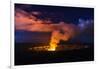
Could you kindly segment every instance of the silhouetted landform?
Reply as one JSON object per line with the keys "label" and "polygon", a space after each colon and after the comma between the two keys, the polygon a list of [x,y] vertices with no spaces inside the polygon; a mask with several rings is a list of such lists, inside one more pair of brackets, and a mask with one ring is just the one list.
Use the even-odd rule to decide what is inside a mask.
{"label": "silhouetted landform", "polygon": [[[39,64],[52,63],[56,63],[67,62],[65,63],[69,62],[73,62],[86,61],[93,61],[94,59],[94,51],[93,44],[84,44],[83,46],[87,45],[89,47],[86,48],[82,47],[84,48],[76,49],[68,50],[54,51],[33,51],[35,50],[31,51],[30,52],[29,48],[37,45],[38,46],[44,45],[44,44],[37,44],[39,45],[35,44],[28,43],[30,44],[26,43],[16,43],[15,46],[15,65],[24,65],[35,64]],[[46,45],[47,45],[49,44],[45,44]],[[74,44],[69,44],[72,45]]]}

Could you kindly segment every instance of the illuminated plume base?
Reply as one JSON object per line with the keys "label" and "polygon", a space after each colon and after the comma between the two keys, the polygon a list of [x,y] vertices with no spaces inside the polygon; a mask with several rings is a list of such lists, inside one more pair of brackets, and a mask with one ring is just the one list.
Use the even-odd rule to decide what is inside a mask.
{"label": "illuminated plume base", "polygon": [[57,44],[52,44],[51,42],[49,49],[48,47],[48,51],[56,51]]}

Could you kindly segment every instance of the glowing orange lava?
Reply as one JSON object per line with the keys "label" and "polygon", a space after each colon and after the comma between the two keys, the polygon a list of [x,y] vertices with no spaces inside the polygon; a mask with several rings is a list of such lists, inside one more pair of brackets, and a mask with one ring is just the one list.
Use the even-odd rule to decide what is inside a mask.
{"label": "glowing orange lava", "polygon": [[48,47],[48,51],[55,51],[57,46],[57,44],[52,44],[51,42],[49,49]]}

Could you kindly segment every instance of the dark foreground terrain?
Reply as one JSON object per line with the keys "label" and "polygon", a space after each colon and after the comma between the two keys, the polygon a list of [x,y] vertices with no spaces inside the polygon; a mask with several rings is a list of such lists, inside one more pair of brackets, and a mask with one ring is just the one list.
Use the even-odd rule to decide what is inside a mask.
{"label": "dark foreground terrain", "polygon": [[33,46],[33,44],[16,43],[15,46],[15,65],[22,65],[37,64],[52,63],[68,62],[73,62],[88,61],[93,61],[94,59],[94,51],[93,44],[88,44],[88,47],[79,49],[74,49],[76,50],[72,49],[74,50],[66,50],[62,51],[64,50],[58,51],[36,51],[32,50],[34,51],[29,51],[29,49],[28,48]]}

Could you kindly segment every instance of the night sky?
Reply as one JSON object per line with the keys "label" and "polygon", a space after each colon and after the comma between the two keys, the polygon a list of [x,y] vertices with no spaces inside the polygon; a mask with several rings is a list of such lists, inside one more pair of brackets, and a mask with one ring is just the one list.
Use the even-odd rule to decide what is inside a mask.
{"label": "night sky", "polygon": [[[24,16],[26,17],[27,16],[27,17],[30,17],[30,16],[35,16],[37,20],[38,19],[38,20],[42,20],[42,21],[48,21],[48,20],[51,21],[52,23],[56,24],[60,22],[64,22],[68,24],[75,24],[75,25],[78,25],[79,22],[79,19],[83,19],[83,20],[94,20],[94,9],[93,8],[84,8],[84,7],[61,7],[61,6],[33,5],[33,4],[15,4],[15,14],[18,12],[20,12],[21,11],[21,13],[23,13],[26,14]],[[26,42],[33,42],[34,43],[34,42],[44,42],[47,41],[48,39],[50,39],[50,34],[49,33],[46,33],[46,34],[45,33],[43,34],[44,33],[40,34],[39,32],[36,33],[36,32],[34,32],[32,31],[30,32],[31,31],[23,30],[21,29],[21,30],[20,29],[15,29],[15,41],[19,43],[21,42],[23,43],[23,42],[26,43]],[[82,38],[80,38],[81,40],[87,40],[88,39],[88,41],[91,40],[90,38],[94,36],[90,34],[87,34],[87,33],[82,34],[83,37]],[[15,28],[17,26],[18,22],[20,23],[20,20],[17,22],[17,21],[15,21]],[[29,25],[28,23],[24,25]],[[91,37],[87,38],[88,36],[91,36]],[[15,15],[15,19],[17,15]],[[21,24],[18,25],[21,26]],[[79,38],[80,36],[76,38]],[[21,16],[19,15],[20,18]],[[33,15],[32,13],[34,13]],[[39,34],[41,35],[39,36]],[[85,39],[86,37],[87,39]],[[92,29],[93,29],[93,26]],[[81,39],[84,38],[84,39]],[[86,35],[84,36],[84,35]],[[39,37],[37,38],[37,37]],[[75,38],[75,39],[77,39]],[[23,12],[24,11],[24,12]],[[22,17],[23,17],[23,16]],[[89,30],[90,31],[90,30]],[[92,31],[93,32],[93,31]],[[44,35],[45,34],[45,35]],[[49,35],[48,34],[49,34]],[[42,40],[41,40],[42,39]],[[38,41],[39,40],[39,41]]]}
{"label": "night sky", "polygon": [[43,19],[50,19],[55,22],[57,22],[62,21],[67,22],[71,23],[69,22],[77,24],[78,23],[78,19],[80,18],[87,19],[93,19],[94,18],[94,14],[92,13],[94,13],[94,9],[92,8],[78,7],[70,7],[56,6],[41,5],[26,4],[15,4],[15,9],[19,9],[18,8],[23,10],[29,13],[31,13],[33,11],[38,11],[42,13],[42,15],[40,16],[38,16],[38,18]]}

